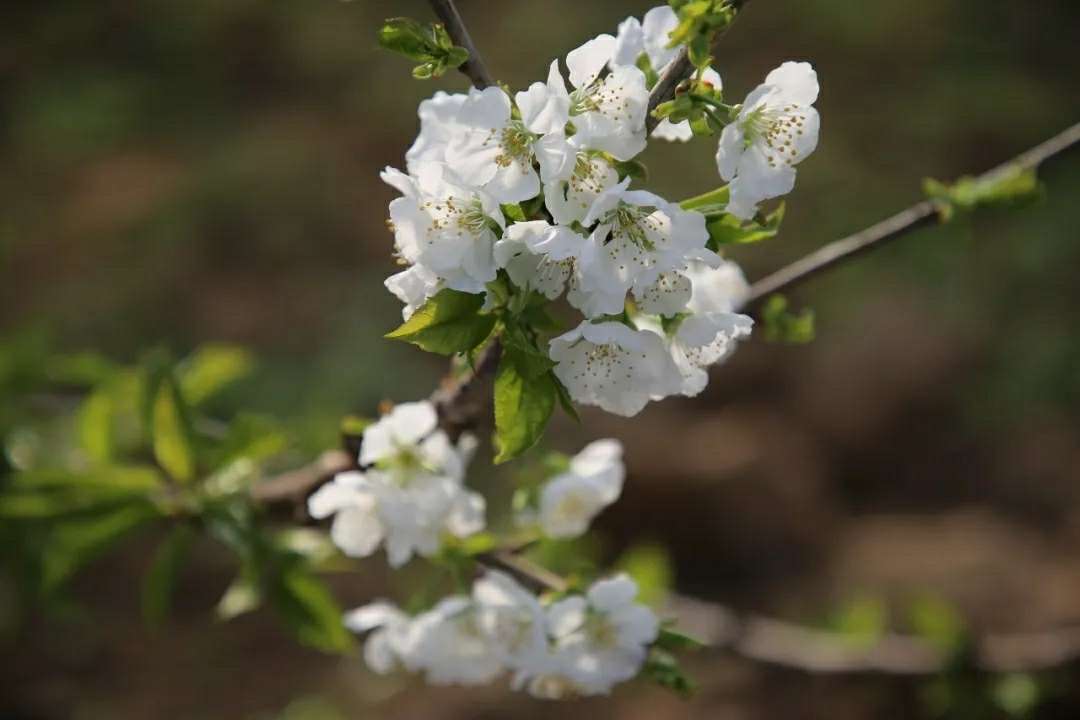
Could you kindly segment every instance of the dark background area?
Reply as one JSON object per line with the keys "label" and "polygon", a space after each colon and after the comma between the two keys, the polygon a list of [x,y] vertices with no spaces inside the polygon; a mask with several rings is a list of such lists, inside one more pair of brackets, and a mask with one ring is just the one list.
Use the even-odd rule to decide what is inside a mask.
{"label": "dark background area", "polygon": [[[380,338],[399,320],[399,304],[381,285],[394,268],[384,218],[394,191],[377,180],[382,166],[399,165],[417,129],[415,105],[437,89],[462,90],[463,77],[413,82],[407,61],[377,49],[374,31],[388,15],[430,16],[425,3],[364,0],[104,0],[94,3],[57,1],[6,5],[0,15],[0,329],[6,339],[44,333],[64,350],[96,349],[124,362],[159,344],[182,353],[208,340],[241,343],[258,352],[260,369],[229,403],[284,416],[307,454],[333,445],[340,416],[426,395],[444,369],[440,359]],[[1045,173],[1046,197],[1022,211],[996,210],[912,236],[814,280],[792,298],[817,310],[818,339],[806,347],[747,343],[697,399],[667,399],[628,421],[588,411],[580,428],[560,419],[545,443],[573,453],[587,438],[614,436],[626,443],[629,477],[622,500],[601,517],[599,557],[609,559],[644,539],[669,549],[678,591],[818,626],[868,607],[901,631],[912,599],[930,595],[958,609],[974,632],[1040,630],[1080,620],[1080,162],[1072,157]],[[149,543],[136,541],[83,573],[73,589],[81,609],[56,618],[3,619],[0,716],[18,718],[402,718],[601,717],[816,718],[1003,717],[1001,679],[946,683],[874,678],[812,678],[713,657],[689,662],[703,689],[687,704],[643,682],[618,690],[614,698],[552,706],[495,688],[432,690],[413,680],[375,677],[361,663],[299,648],[261,612],[220,625],[211,612],[233,569],[208,543],[185,573],[174,619],[152,634],[139,621],[137,587]],[[751,4],[725,39],[717,67],[734,102],[784,59],[809,59],[821,77],[822,134],[818,152],[803,164],[780,237],[732,252],[751,279],[919,199],[922,177],[950,178],[987,169],[1080,119],[1079,5],[1071,0],[875,0],[762,0]],[[651,4],[639,2],[463,2],[460,7],[494,75],[518,89],[545,76],[549,61]],[[717,186],[713,144],[701,138],[687,145],[652,144],[645,155],[652,190],[676,200]],[[1004,680],[1038,686],[1033,718],[1080,717],[1080,673],[1067,670]],[[347,607],[393,591],[381,555],[334,584]]]}

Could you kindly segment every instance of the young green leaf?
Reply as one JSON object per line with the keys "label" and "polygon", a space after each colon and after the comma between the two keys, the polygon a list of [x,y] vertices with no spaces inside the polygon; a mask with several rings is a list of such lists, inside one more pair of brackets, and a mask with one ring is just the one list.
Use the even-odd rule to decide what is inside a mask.
{"label": "young green leaf", "polygon": [[272,605],[301,643],[326,652],[345,652],[353,646],[352,637],[342,622],[343,612],[326,585],[297,562],[286,565],[272,580],[268,593]]}
{"label": "young green leaf", "polygon": [[942,220],[949,221],[957,211],[969,212],[981,207],[1006,206],[1015,206],[1024,204],[1039,196],[1041,189],[1035,170],[1014,166],[985,178],[964,176],[951,185],[929,178],[924,180],[923,189],[928,198],[936,202]]}
{"label": "young green leaf", "polygon": [[171,609],[172,599],[179,575],[186,560],[190,546],[195,534],[188,524],[180,524],[173,528],[159,546],[148,570],[143,578],[141,600],[141,605],[144,622],[151,627],[157,627],[165,620]]}
{"label": "young green leaf", "polygon": [[178,368],[178,378],[183,397],[192,405],[199,405],[231,384],[249,375],[254,368],[255,363],[253,355],[245,349],[236,346],[222,345],[207,345],[200,348]]}
{"label": "young green leaf", "polygon": [[642,671],[643,676],[672,691],[684,698],[690,697],[697,689],[697,684],[683,672],[676,658],[666,651],[653,646],[649,653]]}
{"label": "young green leaf", "polygon": [[811,342],[815,335],[815,317],[812,309],[805,308],[798,315],[788,311],[788,300],[783,296],[778,294],[770,297],[762,310],[762,317],[764,325],[764,336],[767,341],[794,344],[803,344]]}
{"label": "young green leaf", "polygon": [[728,185],[724,185],[711,191],[684,200],[679,203],[680,207],[685,210],[697,210],[709,206],[717,206],[721,208],[727,205],[730,195],[730,190]]}
{"label": "young green leaf", "polygon": [[774,211],[763,217],[759,217],[745,222],[727,213],[723,213],[715,217],[710,217],[707,223],[707,229],[709,233],[709,248],[717,251],[721,245],[736,244],[749,244],[774,237],[778,232],[785,213],[785,204],[781,203]]}
{"label": "young green leaf", "polygon": [[91,461],[98,463],[108,463],[112,458],[114,449],[113,426],[113,403],[109,394],[98,388],[81,403],[76,420],[79,444]]}
{"label": "young green leaf", "polygon": [[509,345],[504,350],[495,379],[494,396],[496,463],[503,463],[519,455],[536,444],[542,435],[552,413],[557,394],[554,376],[548,371],[536,372],[540,365],[540,359]]}
{"label": "young green leaf", "polygon": [[479,313],[484,301],[484,295],[466,293],[444,288],[414,313],[410,319],[385,337],[410,342],[427,351],[447,355],[466,352],[484,341],[493,329],[496,319],[494,315]]}
{"label": "young green leaf", "polygon": [[155,458],[172,479],[181,483],[190,482],[196,475],[196,466],[188,412],[176,383],[171,377],[167,377],[159,384],[153,406],[152,423],[152,445]]}

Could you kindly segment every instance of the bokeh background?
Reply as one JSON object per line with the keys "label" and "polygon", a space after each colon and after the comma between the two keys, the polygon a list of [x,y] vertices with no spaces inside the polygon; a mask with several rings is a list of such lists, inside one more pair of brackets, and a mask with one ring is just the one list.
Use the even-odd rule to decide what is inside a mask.
{"label": "bokeh background", "polygon": [[[425,2],[306,0],[53,0],[5,5],[0,24],[0,368],[31,348],[100,352],[126,363],[161,345],[180,355],[209,341],[244,344],[260,357],[258,373],[228,395],[222,413],[251,408],[285,418],[303,455],[333,445],[342,414],[371,414],[380,400],[423,397],[444,369],[439,359],[380,337],[398,321],[399,305],[381,286],[393,267],[384,219],[394,193],[376,177],[384,165],[399,165],[416,131],[415,105],[437,89],[461,90],[463,77],[413,82],[407,61],[377,49],[374,32],[385,16],[430,17]],[[545,442],[572,453],[588,438],[615,436],[626,442],[630,475],[622,501],[601,516],[595,558],[604,563],[645,541],[665,549],[678,591],[817,626],[903,630],[911,603],[929,597],[962,615],[972,631],[1042,630],[1080,618],[1080,161],[1072,158],[1045,173],[1046,197],[1022,211],[996,211],[912,236],[813,281],[792,298],[817,310],[818,340],[804,347],[749,342],[714,378],[701,398],[666,400],[629,421],[587,412],[580,428],[560,420]],[[923,682],[883,678],[816,678],[714,657],[689,661],[703,689],[687,703],[643,682],[618,691],[614,698],[552,707],[496,687],[480,690],[431,689],[402,678],[375,678],[361,663],[300,648],[263,612],[216,624],[211,611],[235,568],[208,542],[184,573],[174,616],[154,633],[139,621],[138,583],[153,544],[143,537],[90,567],[72,586],[77,604],[62,614],[2,612],[0,718],[325,718],[682,717],[747,718],[1080,717],[1080,674],[1068,668],[1045,676]],[[732,252],[751,278],[919,199],[922,177],[950,178],[988,168],[1080,119],[1079,5],[1071,0],[874,0],[763,0],[751,4],[725,39],[717,65],[732,98],[742,97],[780,60],[810,59],[821,75],[822,144],[801,169],[781,237]],[[645,1],[462,2],[461,9],[493,73],[517,89],[543,77],[550,60],[651,5]],[[718,185],[709,141],[682,146],[656,143],[646,153],[651,189],[676,200]],[[334,584],[346,607],[393,591],[380,557]],[[11,578],[0,582],[0,608],[12,607]],[[3,418],[9,438],[20,418]]]}

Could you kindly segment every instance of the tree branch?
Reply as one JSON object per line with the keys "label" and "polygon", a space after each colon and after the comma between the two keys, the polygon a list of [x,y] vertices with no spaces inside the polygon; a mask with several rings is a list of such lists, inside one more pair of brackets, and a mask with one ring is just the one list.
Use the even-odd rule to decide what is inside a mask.
{"label": "tree branch", "polygon": [[[800,284],[829,268],[869,250],[883,245],[917,229],[942,222],[937,204],[929,200],[924,200],[866,229],[831,243],[754,283],[743,308],[752,308],[769,296]],[[1050,139],[977,177],[975,182],[992,181],[1018,169],[1032,170],[1048,160],[1061,155],[1080,144],[1080,122]]]}
{"label": "tree branch", "polygon": [[[648,133],[652,132],[661,121],[652,114],[657,106],[674,98],[678,85],[693,74],[695,69],[690,60],[688,48],[684,45],[679,51],[675,59],[671,61],[650,92],[646,117],[646,129]],[[712,56],[716,56],[717,46],[726,31],[717,34],[713,41]],[[738,12],[751,0],[733,0],[731,4]]]}
{"label": "tree branch", "polygon": [[466,75],[478,90],[496,84],[474,44],[453,0],[429,0],[432,9],[444,26],[455,44],[466,49],[469,56],[465,63],[460,66],[459,70]]}

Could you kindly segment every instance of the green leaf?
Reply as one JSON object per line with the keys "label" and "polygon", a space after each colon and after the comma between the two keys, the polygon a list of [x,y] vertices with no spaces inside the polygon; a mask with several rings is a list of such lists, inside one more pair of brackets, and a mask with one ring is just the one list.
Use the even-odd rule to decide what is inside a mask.
{"label": "green leaf", "polygon": [[649,605],[658,605],[665,600],[673,584],[674,574],[669,554],[663,546],[649,543],[644,543],[630,547],[617,561],[615,566],[630,575],[638,585],[638,600]]}
{"label": "green leaf", "polygon": [[106,551],[125,536],[158,516],[154,508],[148,503],[141,501],[134,501],[110,511],[90,517],[66,521],[57,525],[49,535],[42,556],[42,588],[47,595],[53,593],[79,569]]}
{"label": "green leaf", "polygon": [[445,355],[466,352],[485,340],[494,327],[496,320],[494,315],[479,313],[485,298],[480,294],[471,294],[448,289],[443,289],[414,313],[411,318],[385,337],[412,343],[425,350]]}
{"label": "green leaf", "polygon": [[271,585],[268,595],[273,606],[301,643],[328,652],[345,652],[353,646],[352,638],[342,621],[343,613],[325,584],[297,562],[287,566],[277,575]]}
{"label": "green leaf", "polygon": [[186,524],[180,524],[173,528],[159,546],[148,570],[143,578],[141,601],[142,614],[145,623],[151,627],[157,627],[165,620],[171,609],[172,598],[180,572],[186,560],[190,546],[195,534],[192,528]]}
{"label": "green leaf", "polygon": [[778,232],[785,213],[785,204],[781,202],[775,210],[767,215],[745,222],[727,213],[709,219],[707,226],[710,238],[709,245],[710,249],[717,250],[719,246],[731,244],[749,244],[774,237]]}
{"label": "green leaf", "polygon": [[563,411],[574,420],[580,423],[580,416],[577,411],[569,392],[562,382],[552,373],[555,386],[558,402]]}
{"label": "green leaf", "polygon": [[175,381],[171,377],[167,377],[159,384],[153,405],[152,424],[152,445],[155,458],[171,478],[181,483],[189,482],[195,477],[196,469],[190,425],[187,410]]}
{"label": "green leaf", "polygon": [[524,222],[527,218],[520,204],[513,203],[511,204],[504,204],[500,206],[505,217],[508,221],[517,222]]}
{"label": "green leaf", "polygon": [[697,650],[706,647],[705,643],[698,639],[674,629],[666,625],[662,625],[658,633],[654,646],[662,650],[673,652],[692,650]]}
{"label": "green leaf", "polygon": [[697,684],[683,672],[676,658],[667,651],[655,647],[650,650],[642,671],[643,676],[684,698],[690,697],[697,690]]}
{"label": "green leaf", "polygon": [[964,645],[967,635],[964,622],[959,612],[953,605],[934,595],[925,594],[917,597],[911,604],[908,611],[908,624],[914,632],[947,654],[957,653]]}
{"label": "green leaf", "polygon": [[724,185],[711,191],[684,200],[679,203],[680,207],[685,210],[695,210],[709,206],[717,206],[722,208],[727,205],[730,195],[730,190],[728,185]]}
{"label": "green leaf", "polygon": [[107,463],[112,459],[114,449],[113,426],[113,404],[111,396],[106,392],[99,389],[94,392],[83,401],[79,409],[76,421],[79,444],[93,463]]}
{"label": "green leaf", "polygon": [[928,198],[936,202],[943,222],[950,220],[957,210],[967,212],[983,207],[1002,206],[1015,206],[1027,203],[1041,194],[1041,188],[1035,169],[1027,169],[1016,166],[1011,166],[1002,171],[979,177],[964,176],[951,185],[929,178],[924,180],[923,189]]}
{"label": "green leaf", "polygon": [[8,486],[0,496],[0,518],[11,520],[59,519],[100,514],[142,499],[161,487],[162,478],[154,468],[107,466],[98,466],[80,474],[61,469],[46,469],[23,471],[11,476]]}
{"label": "green leaf", "polygon": [[764,324],[764,336],[767,341],[794,344],[803,344],[811,342],[815,336],[815,322],[813,310],[805,307],[798,315],[788,312],[788,300],[783,296],[778,294],[770,297],[767,301],[762,311],[762,317]]}
{"label": "green leaf", "polygon": [[538,364],[537,358],[509,345],[504,350],[495,379],[494,390],[495,444],[497,452],[494,462],[498,464],[514,458],[535,445],[542,436],[553,410],[557,394],[554,376],[548,371],[535,374]]}
{"label": "green leaf", "polygon": [[288,438],[276,421],[269,417],[247,413],[240,413],[231,421],[224,437],[208,456],[209,465],[216,470],[236,460],[243,459],[258,463],[281,453],[288,447]]}
{"label": "green leaf", "polygon": [[431,60],[437,48],[427,29],[420,23],[407,17],[388,18],[378,32],[378,39],[380,46],[386,49],[403,55],[419,62],[423,62]]}
{"label": "green leaf", "polygon": [[215,617],[221,621],[227,621],[258,608],[262,601],[262,596],[257,583],[245,574],[241,572],[227,588],[215,607]]}
{"label": "green leaf", "polygon": [[648,172],[647,168],[642,162],[635,160],[623,161],[615,160],[611,163],[617,172],[620,181],[627,177],[644,182],[648,177]]}
{"label": "green leaf", "polygon": [[834,614],[828,624],[831,629],[844,636],[845,640],[856,646],[863,647],[870,647],[876,644],[888,629],[888,608],[880,598],[872,597],[858,597],[847,603]]}
{"label": "green leaf", "polygon": [[255,364],[253,355],[248,351],[240,347],[227,345],[207,345],[198,349],[178,370],[178,378],[183,397],[192,405],[199,405],[229,385],[247,376],[253,371]]}

